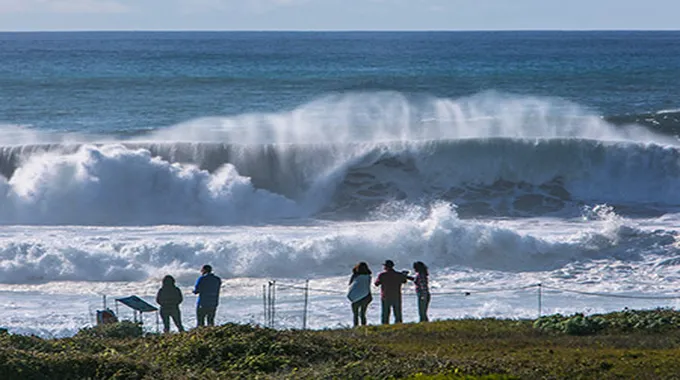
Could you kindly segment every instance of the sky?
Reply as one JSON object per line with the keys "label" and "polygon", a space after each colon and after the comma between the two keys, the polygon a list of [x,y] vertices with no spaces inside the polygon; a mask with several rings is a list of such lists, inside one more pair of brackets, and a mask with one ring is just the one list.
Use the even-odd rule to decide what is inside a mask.
{"label": "sky", "polygon": [[641,30],[680,30],[680,0],[0,0],[0,31],[103,30]]}

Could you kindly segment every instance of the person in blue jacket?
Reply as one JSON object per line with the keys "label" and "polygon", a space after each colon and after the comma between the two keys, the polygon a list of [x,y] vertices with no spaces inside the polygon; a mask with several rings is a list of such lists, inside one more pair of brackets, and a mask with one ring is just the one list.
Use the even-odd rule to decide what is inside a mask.
{"label": "person in blue jacket", "polygon": [[208,326],[214,326],[214,322],[216,311],[219,301],[219,295],[221,284],[221,279],[212,273],[212,266],[205,264],[201,269],[201,275],[197,280],[193,292],[194,294],[198,294],[197,307],[197,327],[205,326],[206,318]]}

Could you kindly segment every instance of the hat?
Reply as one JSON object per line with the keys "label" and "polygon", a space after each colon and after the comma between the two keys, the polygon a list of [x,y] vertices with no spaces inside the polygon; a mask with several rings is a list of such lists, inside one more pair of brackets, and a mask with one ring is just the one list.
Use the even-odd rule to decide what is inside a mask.
{"label": "hat", "polygon": [[392,268],[394,267],[394,262],[391,260],[386,260],[383,264],[385,267]]}

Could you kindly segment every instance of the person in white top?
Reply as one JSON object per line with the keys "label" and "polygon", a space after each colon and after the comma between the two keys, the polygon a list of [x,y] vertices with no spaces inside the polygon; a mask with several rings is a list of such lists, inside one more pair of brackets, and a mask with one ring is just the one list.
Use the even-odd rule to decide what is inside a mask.
{"label": "person in white top", "polygon": [[355,327],[359,326],[359,322],[364,326],[367,324],[366,313],[368,306],[372,302],[371,287],[371,272],[366,262],[360,262],[353,268],[351,278],[349,282],[349,288],[347,296],[352,303],[353,321]]}

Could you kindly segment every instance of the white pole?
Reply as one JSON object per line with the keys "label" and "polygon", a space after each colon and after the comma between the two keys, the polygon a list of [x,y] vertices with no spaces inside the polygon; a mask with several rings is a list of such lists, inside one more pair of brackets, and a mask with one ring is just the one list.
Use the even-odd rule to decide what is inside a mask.
{"label": "white pole", "polygon": [[542,312],[542,284],[539,283],[538,286],[538,318],[541,318]]}
{"label": "white pole", "polygon": [[305,284],[304,297],[304,304],[302,329],[306,331],[307,323],[307,318],[308,300],[309,280],[307,279]]}
{"label": "white pole", "polygon": [[263,309],[264,327],[268,326],[268,317],[267,302],[266,285],[262,285],[263,305]]}
{"label": "white pole", "polygon": [[273,300],[272,293],[272,281],[269,281],[268,286],[268,327],[272,329],[272,320],[273,322],[272,313],[272,304]]}
{"label": "white pole", "polygon": [[276,296],[275,279],[273,282],[272,289],[273,287],[272,295],[273,293],[272,310],[272,328],[275,328],[275,321],[276,301]]}

